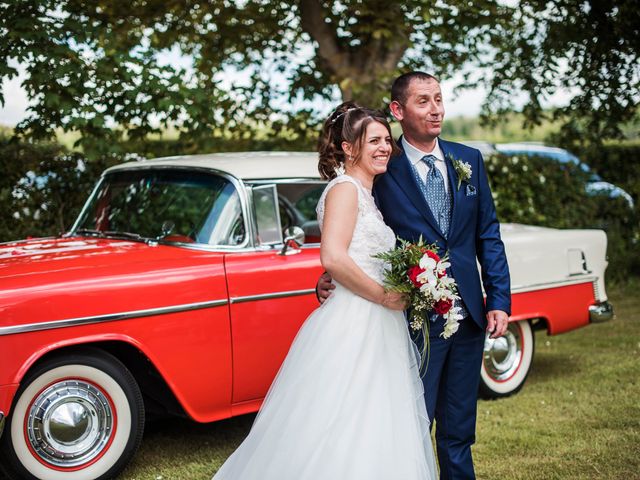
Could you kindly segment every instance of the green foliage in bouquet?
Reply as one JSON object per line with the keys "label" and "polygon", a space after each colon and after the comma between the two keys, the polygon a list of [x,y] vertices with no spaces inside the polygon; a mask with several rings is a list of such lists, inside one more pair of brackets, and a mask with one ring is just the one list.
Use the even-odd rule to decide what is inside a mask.
{"label": "green foliage in bouquet", "polygon": [[398,237],[398,246],[391,250],[373,256],[384,261],[389,265],[386,270],[384,283],[387,288],[396,292],[412,294],[417,289],[408,276],[408,269],[414,265],[418,265],[420,260],[426,251],[429,250],[435,253],[438,249],[436,243],[430,244],[426,244],[421,235],[417,243],[412,243]]}

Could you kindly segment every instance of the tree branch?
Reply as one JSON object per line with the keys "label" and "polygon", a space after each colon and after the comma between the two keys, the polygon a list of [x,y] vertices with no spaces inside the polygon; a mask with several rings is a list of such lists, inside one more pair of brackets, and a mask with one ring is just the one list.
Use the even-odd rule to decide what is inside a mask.
{"label": "tree branch", "polygon": [[315,0],[300,0],[300,11],[301,25],[304,31],[308,33],[318,44],[318,54],[322,60],[326,62],[326,67],[331,75],[339,78],[344,75],[339,74],[350,64],[349,57],[351,56],[339,45],[336,33],[325,21],[327,17],[323,7],[319,1]]}

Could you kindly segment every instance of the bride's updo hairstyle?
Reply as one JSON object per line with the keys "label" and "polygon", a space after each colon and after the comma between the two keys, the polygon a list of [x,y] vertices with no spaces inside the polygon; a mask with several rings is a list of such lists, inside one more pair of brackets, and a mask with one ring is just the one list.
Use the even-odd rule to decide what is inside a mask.
{"label": "bride's updo hairstyle", "polygon": [[331,180],[337,176],[337,170],[344,165],[347,156],[342,147],[342,143],[346,142],[352,145],[352,160],[355,165],[360,159],[367,127],[374,121],[384,125],[392,139],[392,155],[398,153],[398,148],[393,140],[389,123],[382,112],[361,107],[351,100],[339,105],[325,121],[318,142],[319,161],[318,166],[319,173],[323,179]]}

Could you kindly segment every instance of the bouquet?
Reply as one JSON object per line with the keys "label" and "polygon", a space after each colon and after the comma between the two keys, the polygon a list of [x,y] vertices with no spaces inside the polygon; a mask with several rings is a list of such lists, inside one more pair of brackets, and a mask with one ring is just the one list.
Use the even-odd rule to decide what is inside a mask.
{"label": "bouquet", "polygon": [[447,339],[458,330],[459,322],[462,317],[459,312],[461,307],[454,307],[454,302],[459,299],[456,282],[447,274],[447,270],[450,266],[447,253],[441,258],[437,253],[436,244],[425,244],[420,236],[418,243],[411,243],[399,238],[399,245],[391,250],[374,256],[385,261],[390,265],[385,272],[385,285],[388,289],[409,295],[409,323],[413,331],[422,330],[426,348],[428,341],[428,332],[429,324],[427,316],[433,316],[442,315],[445,320],[444,330],[440,335]]}

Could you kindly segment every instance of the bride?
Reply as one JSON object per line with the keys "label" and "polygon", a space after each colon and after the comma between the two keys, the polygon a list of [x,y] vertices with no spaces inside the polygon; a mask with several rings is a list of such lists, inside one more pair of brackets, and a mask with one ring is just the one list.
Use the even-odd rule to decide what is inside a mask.
{"label": "bride", "polygon": [[[319,143],[319,171],[329,182],[318,203],[317,214],[322,231],[321,262],[337,284],[331,296],[307,318],[296,337],[267,395],[248,436],[214,476],[215,480],[434,480],[437,476],[421,380],[418,373],[419,358],[410,339],[403,313],[406,301],[402,295],[384,290],[382,284],[385,264],[371,255],[394,248],[396,236],[384,223],[371,194],[374,177],[385,172],[392,151],[396,149],[387,121],[381,113],[358,107],[348,102],[339,106],[325,122]],[[345,174],[335,175],[338,169],[344,169]]]}

